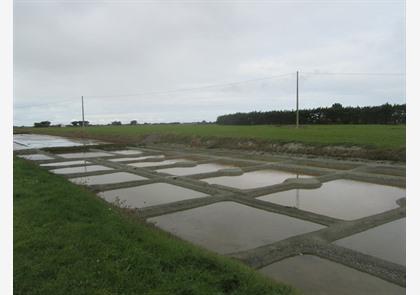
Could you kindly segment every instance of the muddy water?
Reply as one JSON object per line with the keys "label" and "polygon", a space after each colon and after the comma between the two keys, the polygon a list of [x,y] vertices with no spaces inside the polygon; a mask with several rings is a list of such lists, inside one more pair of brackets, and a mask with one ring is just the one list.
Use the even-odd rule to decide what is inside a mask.
{"label": "muddy water", "polygon": [[206,194],[185,188],[165,183],[155,183],[141,186],[126,188],[101,192],[100,195],[109,202],[114,202],[118,198],[122,203],[122,205],[134,208],[141,208],[158,205],[189,199],[199,198],[207,196]]}
{"label": "muddy water", "polygon": [[109,161],[118,162],[128,161],[132,161],[150,159],[159,159],[164,158],[164,155],[154,155],[152,156],[131,157],[119,158],[113,159],[109,159]]}
{"label": "muddy water", "polygon": [[402,265],[406,265],[406,219],[403,218],[365,231],[334,242],[335,244],[358,251],[373,256]]}
{"label": "muddy water", "polygon": [[89,164],[91,163],[85,160],[75,160],[77,161],[72,161],[58,162],[43,164],[39,165],[42,166],[51,167],[58,166],[62,166],[79,165],[84,165]]}
{"label": "muddy water", "polygon": [[282,205],[294,207],[303,210],[342,219],[350,220],[364,217],[390,210],[399,207],[395,201],[405,196],[405,190],[400,188],[348,180],[336,180],[325,183],[318,189],[297,189],[271,194],[258,198],[258,199]]}
{"label": "muddy water", "polygon": [[285,259],[260,269],[260,272],[280,282],[291,284],[302,291],[304,295],[394,295],[405,294],[405,288],[393,284],[373,276],[325,259],[310,255],[302,255]]}
{"label": "muddy water", "polygon": [[291,172],[283,171],[271,169],[262,170],[245,173],[239,176],[227,176],[208,178],[202,180],[212,184],[218,184],[237,188],[242,189],[250,189],[254,188],[267,186],[281,183],[288,178],[306,177],[310,177],[309,175],[299,174],[301,175]]}
{"label": "muddy water", "polygon": [[230,165],[221,164],[215,163],[209,163],[207,164],[200,164],[194,167],[186,167],[170,168],[157,170],[157,172],[167,173],[170,174],[180,176],[190,175],[202,173],[215,172],[220,169],[234,168],[234,166]]}
{"label": "muddy water", "polygon": [[14,150],[28,149],[39,148],[54,147],[77,146],[86,145],[99,144],[103,142],[101,142],[94,140],[84,139],[86,140],[70,139],[66,138],[57,136],[44,135],[34,134],[14,134],[13,137],[14,146]]}
{"label": "muddy water", "polygon": [[246,250],[274,242],[293,236],[324,228],[323,226],[283,215],[265,211],[233,202],[228,201],[170,214],[149,218],[148,221],[154,223],[159,227],[189,241],[222,254]]}
{"label": "muddy water", "polygon": [[131,155],[142,154],[143,152],[139,150],[119,150],[115,151],[110,151],[110,152],[121,155]]}
{"label": "muddy water", "polygon": [[166,160],[158,162],[144,162],[134,163],[128,164],[128,165],[136,167],[145,167],[156,166],[160,166],[174,164],[178,162],[190,161],[187,159],[169,159],[171,160]]}
{"label": "muddy water", "polygon": [[29,160],[36,160],[34,161],[41,160],[50,160],[54,159],[54,158],[41,154],[30,154],[28,155],[19,155],[19,157]]}
{"label": "muddy water", "polygon": [[96,171],[113,170],[112,168],[107,167],[100,165],[92,165],[88,166],[83,166],[73,167],[54,169],[50,171],[57,174],[63,174],[80,173],[84,173]]}
{"label": "muddy water", "polygon": [[79,153],[73,153],[57,154],[57,156],[61,156],[60,157],[72,159],[73,158],[87,158],[102,157],[113,156],[112,154],[104,152],[81,152]]}
{"label": "muddy water", "polygon": [[78,184],[87,185],[95,185],[104,184],[119,183],[131,181],[142,180],[148,179],[147,178],[130,173],[124,172],[115,172],[117,173],[113,173],[101,175],[89,176],[74,178],[70,179],[70,182],[71,181]]}

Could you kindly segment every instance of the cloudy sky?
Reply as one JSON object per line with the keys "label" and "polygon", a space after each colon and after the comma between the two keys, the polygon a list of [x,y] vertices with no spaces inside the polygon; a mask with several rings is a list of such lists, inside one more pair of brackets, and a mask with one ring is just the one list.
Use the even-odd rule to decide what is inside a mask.
{"label": "cloudy sky", "polygon": [[96,123],[108,123],[114,120],[128,121],[135,119],[141,122],[214,121],[219,115],[241,111],[284,109],[293,109],[295,104],[296,70],[300,71],[300,103],[302,107],[328,106],[335,102],[356,106],[405,102],[405,58],[405,5],[403,1],[346,0],[326,1],[143,1],[65,1],[15,0],[14,9],[14,125],[32,125],[34,121],[49,120],[55,123],[68,123],[73,120],[80,120],[81,95],[85,97],[86,120]]}

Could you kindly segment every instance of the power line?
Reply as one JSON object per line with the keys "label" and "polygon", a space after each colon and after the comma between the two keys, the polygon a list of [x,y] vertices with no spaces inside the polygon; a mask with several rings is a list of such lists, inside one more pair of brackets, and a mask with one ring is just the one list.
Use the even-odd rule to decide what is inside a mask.
{"label": "power line", "polygon": [[198,90],[214,88],[230,86],[233,86],[246,83],[253,82],[268,80],[277,79],[281,77],[290,76],[291,78],[294,73],[286,73],[273,76],[246,80],[233,82],[208,85],[198,87],[186,88],[177,89],[161,91],[143,92],[132,94],[126,94],[104,95],[84,95],[87,97],[93,98],[116,97],[131,97],[143,95],[147,95],[164,94],[180,92],[185,92]]}
{"label": "power line", "polygon": [[370,76],[405,76],[405,73],[377,73],[349,72],[301,72],[301,74],[308,75],[351,75]]}

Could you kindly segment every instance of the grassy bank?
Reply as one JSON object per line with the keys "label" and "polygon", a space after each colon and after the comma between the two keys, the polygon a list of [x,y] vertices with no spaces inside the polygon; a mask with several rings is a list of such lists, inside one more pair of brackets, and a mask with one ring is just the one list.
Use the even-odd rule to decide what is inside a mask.
{"label": "grassy bank", "polygon": [[39,133],[80,138],[85,137],[116,143],[126,144],[153,143],[161,143],[165,144],[172,143],[205,148],[220,148],[253,150],[269,152],[289,153],[300,155],[304,154],[324,157],[347,158],[357,158],[377,160],[405,161],[405,125],[305,125],[298,129],[293,126],[230,126],[208,125],[176,124],[174,125],[149,125],[127,126],[97,126],[87,127],[83,132],[81,127],[51,128],[16,128],[15,132]]}
{"label": "grassy bank", "polygon": [[14,294],[295,294],[289,287],[273,283],[252,270],[239,263],[224,257],[218,256],[174,238],[141,222],[137,218],[110,206],[88,191],[70,183],[62,177],[53,175],[31,163],[15,158],[14,166]]}
{"label": "grassy bank", "polygon": [[[169,134],[183,136],[218,137],[227,138],[250,138],[283,142],[296,142],[308,144],[331,145],[352,145],[377,148],[401,148],[405,147],[405,125],[307,125],[297,129],[292,126],[269,126],[265,125],[251,126],[232,126],[210,125],[181,125],[149,125],[127,126],[110,126],[88,127],[85,131],[86,135],[90,137],[105,140],[123,140],[132,141],[151,134]],[[80,128],[74,127],[67,127],[63,128],[16,128],[17,131],[29,132],[67,136],[80,136]]]}

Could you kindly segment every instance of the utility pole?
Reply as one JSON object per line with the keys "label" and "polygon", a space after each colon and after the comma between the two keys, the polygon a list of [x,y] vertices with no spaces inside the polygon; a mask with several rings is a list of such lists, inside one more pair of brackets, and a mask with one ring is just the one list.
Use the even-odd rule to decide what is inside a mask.
{"label": "utility pole", "polygon": [[82,127],[85,127],[85,123],[84,112],[84,100],[83,96],[81,96],[82,108]]}
{"label": "utility pole", "polygon": [[297,71],[296,74],[296,128],[299,128],[299,71]]}

